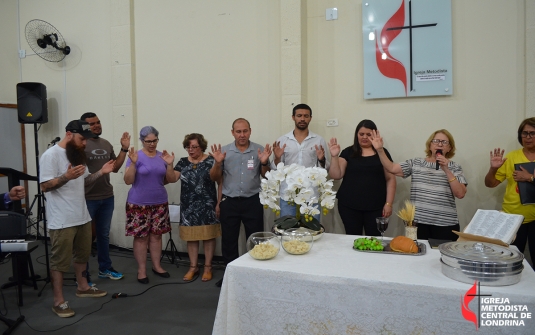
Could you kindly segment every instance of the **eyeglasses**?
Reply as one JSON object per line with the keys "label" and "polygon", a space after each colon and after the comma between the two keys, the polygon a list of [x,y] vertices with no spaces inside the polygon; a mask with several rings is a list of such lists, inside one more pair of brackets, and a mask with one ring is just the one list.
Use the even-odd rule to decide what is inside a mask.
{"label": "eyeglasses", "polygon": [[157,144],[159,140],[160,139],[157,139],[153,140],[144,140],[143,142],[148,145],[155,144]]}
{"label": "eyeglasses", "polygon": [[431,142],[438,145],[439,144],[445,145],[449,145],[451,143],[447,140],[444,140],[435,139],[431,140]]}
{"label": "eyeglasses", "polygon": [[522,131],[521,133],[521,137],[526,138],[534,138],[535,136],[535,131],[528,132],[526,131]]}
{"label": "eyeglasses", "polygon": [[188,146],[183,148],[188,151],[191,150],[195,150],[199,148],[201,146]]}

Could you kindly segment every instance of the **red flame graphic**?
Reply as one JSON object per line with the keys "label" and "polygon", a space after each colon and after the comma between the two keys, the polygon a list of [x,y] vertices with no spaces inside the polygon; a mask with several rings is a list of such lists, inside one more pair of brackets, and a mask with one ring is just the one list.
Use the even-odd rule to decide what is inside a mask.
{"label": "red flame graphic", "polygon": [[401,6],[393,16],[387,21],[382,30],[380,35],[380,39],[383,52],[387,55],[387,59],[382,59],[382,54],[376,39],[376,61],[379,71],[386,77],[400,80],[403,84],[405,89],[405,93],[407,96],[407,77],[406,70],[402,63],[391,55],[389,51],[390,43],[401,33],[402,29],[390,30],[387,31],[388,28],[397,27],[401,27],[404,25],[405,17],[405,7],[404,0],[402,0]]}
{"label": "red flame graphic", "polygon": [[461,309],[463,317],[468,321],[473,322],[475,325],[477,331],[478,328],[478,324],[477,317],[475,313],[469,309],[468,305],[474,298],[477,293],[477,281],[475,281],[473,286],[465,293],[464,297],[465,298],[461,297]]}

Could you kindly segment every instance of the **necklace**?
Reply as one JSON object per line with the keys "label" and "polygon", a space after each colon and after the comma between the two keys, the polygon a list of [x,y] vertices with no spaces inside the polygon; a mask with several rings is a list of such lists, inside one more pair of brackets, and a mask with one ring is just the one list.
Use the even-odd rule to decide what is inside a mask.
{"label": "necklace", "polygon": [[198,164],[203,160],[204,156],[203,154],[199,160],[195,161],[190,157],[191,161],[192,165],[193,163],[192,167],[193,169],[197,169]]}

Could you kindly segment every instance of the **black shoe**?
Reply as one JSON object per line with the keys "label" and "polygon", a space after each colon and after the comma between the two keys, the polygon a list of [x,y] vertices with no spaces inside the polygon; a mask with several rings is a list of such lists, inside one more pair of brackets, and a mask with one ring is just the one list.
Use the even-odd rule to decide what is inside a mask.
{"label": "black shoe", "polygon": [[139,283],[146,284],[150,283],[149,282],[149,278],[148,277],[144,277],[146,278],[137,279]]}
{"label": "black shoe", "polygon": [[220,280],[215,283],[216,288],[217,287],[221,287],[223,282],[223,279]]}
{"label": "black shoe", "polygon": [[163,272],[163,273],[158,272],[153,268],[152,267],[152,272],[157,275],[163,278],[169,278],[170,276],[171,275],[167,272]]}

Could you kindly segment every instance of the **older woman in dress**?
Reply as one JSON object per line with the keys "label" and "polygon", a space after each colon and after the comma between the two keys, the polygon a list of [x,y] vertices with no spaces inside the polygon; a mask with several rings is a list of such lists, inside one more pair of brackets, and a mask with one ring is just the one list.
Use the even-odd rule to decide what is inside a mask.
{"label": "older woman in dress", "polygon": [[522,121],[517,131],[517,140],[523,147],[509,153],[504,157],[504,149],[496,148],[490,152],[490,168],[485,178],[485,185],[493,189],[506,179],[507,183],[502,205],[502,210],[507,213],[524,215],[524,221],[517,233],[515,240],[512,244],[516,245],[520,252],[524,253],[526,244],[528,242],[530,256],[535,259],[535,205],[523,205],[520,200],[518,189],[518,182],[531,183],[535,183],[535,176],[522,167],[515,169],[515,164],[526,163],[535,161],[535,118],[531,117]]}
{"label": "older woman in dress", "polygon": [[[375,219],[379,217],[389,217],[392,213],[392,206],[394,199],[396,187],[395,176],[385,170],[370,140],[372,131],[378,129],[372,120],[362,120],[356,127],[353,145],[346,148],[340,153],[340,147],[336,138],[332,138],[328,144],[331,155],[331,163],[329,174],[334,179],[344,179],[337,193],[338,205],[338,211],[345,227],[346,234],[355,235],[362,235],[364,229],[366,236],[380,236]],[[388,159],[392,160],[388,151],[383,149]]]}
{"label": "older woman in dress", "polygon": [[411,176],[411,184],[410,199],[415,206],[415,219],[419,221],[417,235],[418,239],[431,239],[456,240],[457,236],[451,231],[460,229],[456,207],[455,198],[463,199],[467,190],[467,183],[460,165],[450,160],[455,154],[455,143],[452,135],[446,129],[441,129],[432,133],[426,142],[426,157],[418,157],[399,163],[394,163],[389,160],[383,147],[383,140],[378,131],[373,130],[371,138],[372,144],[377,151],[382,164],[387,171],[397,176],[405,178]]}
{"label": "older woman in dress", "polygon": [[216,237],[221,236],[221,230],[218,218],[218,195],[215,184],[216,180],[211,180],[210,171],[215,162],[214,158],[205,153],[208,144],[203,135],[196,133],[185,135],[182,145],[189,155],[180,159],[173,169],[174,155],[164,152],[163,157],[167,164],[167,181],[174,182],[181,179],[181,203],[179,235],[181,239],[187,241],[187,248],[190,261],[190,267],[183,279],[188,282],[199,272],[198,259],[199,241],[203,241],[205,260],[202,281],[208,281],[212,279],[212,261],[216,244]]}
{"label": "older woman in dress", "polygon": [[146,271],[147,246],[150,252],[152,263],[152,273],[164,278],[171,277],[161,266],[160,259],[162,248],[162,235],[170,231],[171,227],[169,218],[168,199],[167,191],[164,187],[166,172],[166,163],[161,157],[162,153],[156,150],[159,132],[153,126],[147,126],[142,128],[140,132],[141,150],[135,151],[133,147],[129,150],[124,179],[127,185],[133,185],[129,191],[126,206],[127,221],[126,226],[126,236],[134,236],[133,244],[134,256],[138,264],[138,270],[137,277],[139,282],[145,284],[149,282]]}

